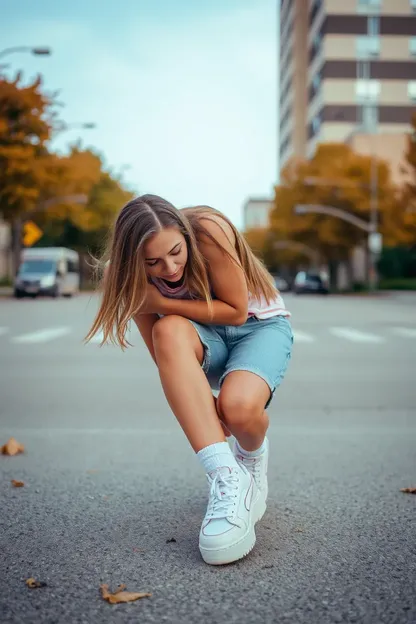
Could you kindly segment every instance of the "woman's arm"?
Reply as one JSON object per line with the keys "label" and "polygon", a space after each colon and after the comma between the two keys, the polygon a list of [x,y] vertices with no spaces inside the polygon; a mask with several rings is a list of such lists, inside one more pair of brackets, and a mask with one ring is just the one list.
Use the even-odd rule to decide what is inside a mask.
{"label": "woman's arm", "polygon": [[155,355],[153,345],[152,335],[153,327],[157,320],[159,320],[159,316],[156,314],[138,314],[133,317],[135,322],[146,345],[153,359],[156,363]]}
{"label": "woman's arm", "polygon": [[176,314],[205,324],[242,325],[247,321],[248,297],[248,291],[245,276],[237,256],[232,240],[233,233],[230,228],[230,237],[228,237],[222,226],[210,219],[204,219],[204,227],[228,253],[226,253],[206,235],[201,235],[198,242],[199,249],[207,261],[210,282],[216,298],[212,303],[212,315],[210,315],[208,304],[203,301],[199,301],[164,298],[162,314]]}

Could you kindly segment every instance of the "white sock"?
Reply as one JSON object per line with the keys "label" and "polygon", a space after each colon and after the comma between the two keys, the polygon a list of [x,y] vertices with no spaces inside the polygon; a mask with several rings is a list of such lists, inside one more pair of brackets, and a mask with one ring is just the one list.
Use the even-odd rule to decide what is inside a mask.
{"label": "white sock", "polygon": [[239,453],[245,457],[250,458],[258,457],[259,456],[266,451],[267,447],[267,437],[265,437],[263,442],[261,446],[257,449],[253,451],[248,451],[242,448],[238,441],[236,439],[236,443],[237,447]]}
{"label": "white sock", "polygon": [[223,467],[238,468],[239,466],[229,446],[228,442],[221,442],[212,444],[204,448],[197,453],[197,456],[206,473],[209,473],[219,468]]}

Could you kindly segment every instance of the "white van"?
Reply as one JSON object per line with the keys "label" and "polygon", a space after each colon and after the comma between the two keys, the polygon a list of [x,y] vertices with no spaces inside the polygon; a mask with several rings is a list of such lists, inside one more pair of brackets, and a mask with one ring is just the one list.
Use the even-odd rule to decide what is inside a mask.
{"label": "white van", "polygon": [[48,248],[37,248],[23,249],[21,257],[21,263],[14,281],[14,296],[18,298],[26,296],[35,297],[39,295],[48,295],[54,297],[62,296],[70,297],[79,292],[80,281],[79,254],[73,250],[61,247],[52,247]]}

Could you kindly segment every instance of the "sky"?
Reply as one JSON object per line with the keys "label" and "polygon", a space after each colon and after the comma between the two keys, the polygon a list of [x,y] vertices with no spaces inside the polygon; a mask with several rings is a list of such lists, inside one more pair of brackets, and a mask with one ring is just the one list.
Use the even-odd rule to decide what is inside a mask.
{"label": "sky", "polygon": [[136,194],[153,193],[166,198],[178,207],[207,203],[227,214],[238,227],[242,227],[242,206],[249,196],[269,197],[277,180],[277,0],[70,0],[0,0],[0,50],[12,46],[49,46],[52,50],[51,57],[39,57],[24,53],[15,53],[1,59],[0,63],[10,63],[6,73],[10,77],[21,69],[25,83],[41,72],[47,91],[59,91],[60,115],[65,122],[95,122],[94,130],[73,129],[62,134],[52,146],[62,152],[71,143],[81,138],[84,146],[96,149],[103,155],[106,166],[119,173]]}

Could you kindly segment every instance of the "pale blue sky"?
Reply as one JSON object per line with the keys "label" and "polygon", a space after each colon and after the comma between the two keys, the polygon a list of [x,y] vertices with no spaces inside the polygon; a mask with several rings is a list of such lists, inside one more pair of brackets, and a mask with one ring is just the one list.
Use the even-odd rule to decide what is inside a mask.
{"label": "pale blue sky", "polygon": [[27,54],[15,54],[1,60],[10,63],[12,69],[23,69],[26,81],[40,71],[45,76],[45,86],[51,90],[60,89],[60,99],[65,105],[61,115],[66,122],[91,121],[98,123],[95,130],[69,131],[54,144],[61,149],[79,136],[102,153],[107,163],[118,170],[124,165],[129,165],[123,176],[139,193],[150,192],[162,195],[179,207],[199,203],[209,204],[223,211],[240,227],[242,205],[248,195],[269,195],[276,180],[276,63],[276,0],[59,0],[1,0],[0,49],[17,45],[49,46],[54,50],[51,57],[34,57]]}

